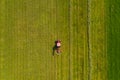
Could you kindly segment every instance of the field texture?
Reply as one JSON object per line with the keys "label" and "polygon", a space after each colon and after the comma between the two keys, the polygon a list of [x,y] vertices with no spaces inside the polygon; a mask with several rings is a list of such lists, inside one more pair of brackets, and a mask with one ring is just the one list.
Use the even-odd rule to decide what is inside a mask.
{"label": "field texture", "polygon": [[[120,50],[119,49],[119,39],[120,27],[119,29],[120,21],[118,24],[119,18],[119,11],[114,8],[119,8],[118,0],[113,1],[101,0],[0,0],[0,80],[119,80],[119,76],[120,72],[118,74],[114,74],[119,70],[119,54]],[[53,53],[54,41],[58,39],[62,40],[62,45],[61,49],[62,51],[60,55]]]}

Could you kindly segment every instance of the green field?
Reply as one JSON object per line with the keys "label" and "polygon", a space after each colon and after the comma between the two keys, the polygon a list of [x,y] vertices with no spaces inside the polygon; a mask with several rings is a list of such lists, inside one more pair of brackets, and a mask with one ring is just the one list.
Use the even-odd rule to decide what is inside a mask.
{"label": "green field", "polygon": [[[119,70],[120,65],[119,64],[119,54],[120,50],[119,49],[120,37],[119,35],[120,31],[119,24],[120,26],[119,13],[119,5],[120,1],[116,0],[115,1],[105,0],[0,0],[0,80],[119,80],[120,71]],[[54,41],[58,39],[62,40],[62,44],[61,51],[62,49],[61,55],[53,54]]]}
{"label": "green field", "polygon": [[120,1],[118,0],[111,1],[113,0],[111,0],[107,3],[109,4],[108,7],[108,15],[107,17],[109,21],[106,22],[108,22],[107,26],[108,24],[107,34],[108,38],[107,40],[107,44],[108,52],[107,50],[108,56],[108,64],[109,62],[108,67],[108,79],[111,80],[119,80],[120,78],[120,61],[119,63],[120,57],[119,59],[120,55],[120,21],[119,17],[120,19],[120,13],[119,15],[120,11]]}

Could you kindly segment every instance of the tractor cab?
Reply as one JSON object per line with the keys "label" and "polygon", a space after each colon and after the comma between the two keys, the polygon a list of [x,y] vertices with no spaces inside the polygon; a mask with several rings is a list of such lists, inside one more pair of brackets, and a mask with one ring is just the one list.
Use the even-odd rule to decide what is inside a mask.
{"label": "tractor cab", "polygon": [[60,48],[61,46],[61,42],[62,41],[59,40],[55,41],[55,44],[57,53],[60,53],[61,52]]}
{"label": "tractor cab", "polygon": [[56,46],[57,48],[61,47],[61,41],[59,40],[56,41]]}

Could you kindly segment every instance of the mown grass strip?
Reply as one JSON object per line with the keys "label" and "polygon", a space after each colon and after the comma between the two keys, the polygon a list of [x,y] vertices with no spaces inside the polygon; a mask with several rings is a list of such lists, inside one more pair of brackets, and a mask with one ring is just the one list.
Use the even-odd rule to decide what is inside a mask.
{"label": "mown grass strip", "polygon": [[73,79],[77,80],[82,79],[80,80],[84,79],[87,80],[87,75],[88,77],[87,71],[88,73],[87,69],[88,65],[87,67],[88,61],[87,61],[88,59],[87,54],[88,56],[87,49],[88,45],[87,40],[87,16],[86,18],[87,14],[87,1],[82,1],[76,0],[78,1],[72,1],[72,17],[71,15],[72,19],[72,24],[71,22],[73,34],[72,39],[73,37],[73,44],[72,42],[73,48],[72,46],[73,50],[72,54],[73,56]]}
{"label": "mown grass strip", "polygon": [[[106,56],[106,34],[105,30],[106,28],[104,24],[105,24],[105,5],[104,0],[103,1],[99,0],[98,1],[94,0],[90,3],[92,3],[91,6],[90,10],[91,8],[90,16],[91,14],[90,25],[91,26],[90,29],[91,27],[90,32],[91,30],[90,38],[91,44],[90,42],[91,47],[90,45],[91,49],[91,79],[96,80],[105,80],[107,79],[107,75],[106,66],[107,66],[106,61],[107,63],[106,59],[107,61]],[[97,4],[98,3],[100,4]]]}
{"label": "mown grass strip", "polygon": [[88,80],[91,80],[91,63],[92,65],[91,60],[91,43],[90,38],[91,34],[90,36],[91,30],[90,22],[91,20],[91,12],[90,14],[91,10],[91,0],[87,0],[87,36],[88,50],[88,66],[87,64],[88,68]]}

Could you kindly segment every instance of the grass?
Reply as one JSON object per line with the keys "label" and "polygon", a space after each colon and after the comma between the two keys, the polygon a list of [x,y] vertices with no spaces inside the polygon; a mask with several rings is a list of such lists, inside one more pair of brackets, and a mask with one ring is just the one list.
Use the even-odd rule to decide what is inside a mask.
{"label": "grass", "polygon": [[105,0],[93,0],[91,1],[90,16],[90,22],[91,20],[90,27],[90,52],[91,56],[90,54],[91,58],[90,56],[91,60],[90,59],[91,63],[90,61],[91,65],[91,80],[107,80],[107,70],[106,72],[107,66],[107,62],[105,61],[107,61],[106,57],[107,59],[106,53],[107,55],[106,50],[106,30],[105,21],[106,9],[105,4]]}
{"label": "grass", "polygon": [[[106,34],[105,17],[106,15],[105,0],[92,0],[90,6],[88,6],[88,0],[13,0],[9,1],[5,0],[1,0],[0,3],[0,54],[0,79],[3,80],[107,80],[106,61],[106,47],[110,43],[109,39],[114,38],[109,35],[113,29],[112,25],[115,25],[114,19],[118,18],[114,15],[112,19],[113,19],[111,27],[108,31],[107,35],[108,37],[108,42],[106,45]],[[59,55],[53,54],[52,49],[54,45],[54,41],[59,38],[62,42],[62,45],[61,49],[63,54]],[[111,55],[107,58],[110,61],[116,57]],[[88,32],[88,27],[90,27],[90,32]],[[116,43],[117,38],[116,39],[112,44]],[[109,69],[112,69],[111,65],[109,65]],[[111,50],[112,46],[107,48]],[[115,69],[110,71],[114,73]],[[115,33],[111,35],[119,34],[114,32]],[[89,13],[88,7],[91,11]],[[118,48],[117,51],[116,53],[119,53]],[[107,52],[113,54],[114,50],[113,52]],[[110,77],[110,72],[108,72]],[[117,61],[116,65],[119,62]],[[116,50],[116,48],[113,49]],[[115,23],[118,24],[120,23]]]}
{"label": "grass", "polygon": [[[0,71],[1,71],[0,78],[2,80],[52,80],[61,80],[78,79],[78,80],[86,78],[86,80],[87,80],[86,73],[87,75],[87,57],[84,56],[85,55],[87,56],[87,38],[86,33],[87,29],[86,24],[87,26],[87,12],[83,9],[87,9],[87,1],[85,1],[81,0],[80,2],[71,0],[71,2],[68,1],[70,0],[52,0],[50,1],[46,0],[42,1],[38,0],[10,0],[12,1],[1,0],[0,14],[1,42],[0,41],[1,49],[1,53],[0,62],[1,66]],[[52,49],[54,45],[54,41],[57,39],[61,39],[62,43],[62,54],[58,56],[57,54],[53,56]],[[79,15],[79,19],[77,18]],[[80,10],[79,12],[77,11]]]}
{"label": "grass", "polygon": [[120,53],[119,55],[120,51],[119,47],[120,41],[120,34],[119,36],[120,32],[120,28],[119,25],[120,27],[120,22],[119,18],[120,16],[119,11],[120,13],[120,7],[119,9],[120,5],[119,6],[120,2],[119,0],[113,0],[115,1],[110,0],[110,2],[108,4],[108,14],[107,19],[110,20],[106,22],[108,22],[107,37],[108,35],[107,39],[108,37],[107,42],[108,42],[107,45],[108,49],[107,54],[108,52],[107,56],[108,54],[108,76],[109,80],[119,80],[120,78],[120,71],[119,67],[120,67],[119,59]]}
{"label": "grass", "polygon": [[[71,15],[73,15],[71,19],[71,25],[73,30],[71,31],[73,32],[72,35],[72,42],[73,40],[72,46],[75,46],[73,47],[72,48],[72,52],[73,58],[72,56],[73,61],[72,59],[73,62],[72,62],[74,66],[73,67],[73,79],[78,80],[83,80],[83,79],[87,80],[88,78],[88,65],[87,67],[88,63],[88,52],[87,48],[88,50],[87,46],[88,48],[87,38],[87,2],[86,0],[84,1],[80,0],[82,1],[73,1],[74,4],[72,5],[74,5],[71,10],[71,12],[72,10]],[[86,10],[84,10],[85,8]],[[79,26],[81,27],[78,27]]]}

